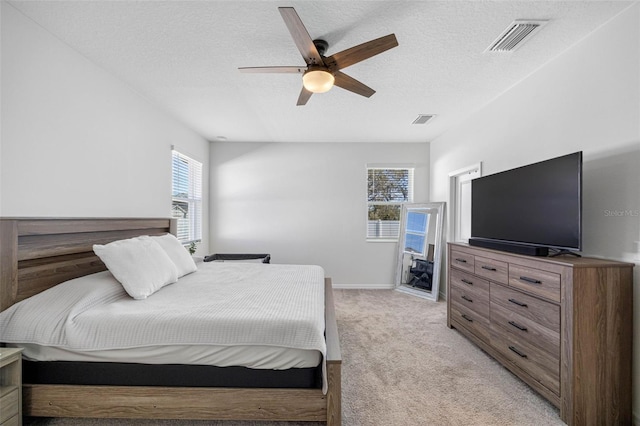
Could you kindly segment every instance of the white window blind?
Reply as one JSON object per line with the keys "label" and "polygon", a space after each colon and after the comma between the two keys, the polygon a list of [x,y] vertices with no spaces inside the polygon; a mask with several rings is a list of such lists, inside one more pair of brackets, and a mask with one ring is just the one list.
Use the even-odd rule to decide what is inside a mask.
{"label": "white window blind", "polygon": [[367,168],[368,206],[367,239],[399,239],[400,218],[402,203],[413,202],[413,168]]}
{"label": "white window blind", "polygon": [[177,233],[177,237],[181,242],[186,243],[196,241],[200,241],[202,237],[202,163],[176,151],[172,150],[172,216],[178,220]]}

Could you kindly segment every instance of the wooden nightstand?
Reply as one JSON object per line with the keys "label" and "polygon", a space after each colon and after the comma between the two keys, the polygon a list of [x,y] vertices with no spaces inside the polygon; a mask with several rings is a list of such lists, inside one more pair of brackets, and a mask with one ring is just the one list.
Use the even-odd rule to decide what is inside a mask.
{"label": "wooden nightstand", "polygon": [[0,348],[0,426],[11,426],[22,425],[22,388],[21,390],[22,374],[21,355],[22,349],[10,348]]}

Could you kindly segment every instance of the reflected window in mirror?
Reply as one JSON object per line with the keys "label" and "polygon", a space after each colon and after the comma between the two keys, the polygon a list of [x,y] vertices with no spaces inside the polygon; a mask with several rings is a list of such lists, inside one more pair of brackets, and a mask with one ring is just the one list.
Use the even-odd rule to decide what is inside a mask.
{"label": "reflected window in mirror", "polygon": [[428,213],[413,211],[409,211],[407,214],[407,224],[405,230],[405,239],[404,251],[407,253],[411,253],[423,256],[425,255],[427,240],[427,229],[429,217]]}

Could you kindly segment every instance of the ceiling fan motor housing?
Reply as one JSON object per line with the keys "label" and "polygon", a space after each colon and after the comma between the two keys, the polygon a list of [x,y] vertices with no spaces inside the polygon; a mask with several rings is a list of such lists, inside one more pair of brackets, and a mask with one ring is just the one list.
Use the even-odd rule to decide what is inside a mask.
{"label": "ceiling fan motor housing", "polygon": [[329,45],[327,41],[320,39],[315,39],[317,40],[313,40],[313,44],[315,45],[316,49],[320,55],[324,57]]}

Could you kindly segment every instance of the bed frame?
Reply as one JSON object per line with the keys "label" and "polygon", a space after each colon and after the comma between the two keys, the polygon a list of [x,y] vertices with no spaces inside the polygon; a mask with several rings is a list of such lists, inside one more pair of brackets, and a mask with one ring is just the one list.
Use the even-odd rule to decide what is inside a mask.
{"label": "bed frame", "polygon": [[[204,388],[194,387],[59,385],[25,384],[23,388],[23,413],[27,416],[58,417],[235,420],[299,421],[325,422],[333,426],[341,425],[341,357],[330,277],[325,279],[325,303],[328,393],[323,394],[321,389]],[[79,218],[69,219],[47,218],[0,218],[0,311],[18,302],[67,280],[105,270],[105,266],[92,251],[92,245],[143,235],[158,235],[176,231],[176,222],[172,219],[113,219]]]}

